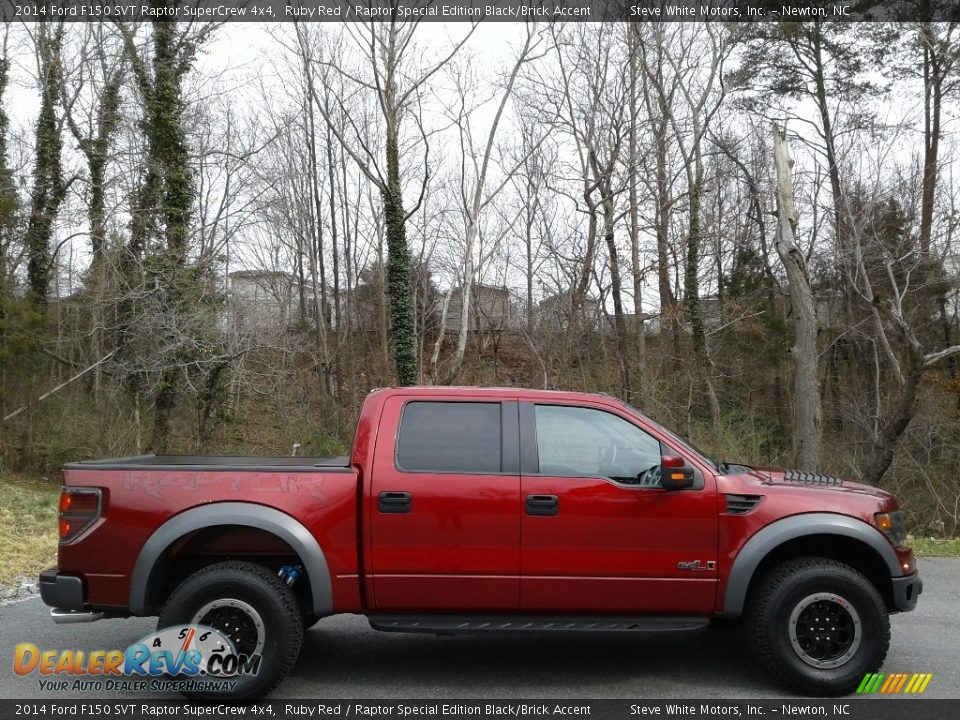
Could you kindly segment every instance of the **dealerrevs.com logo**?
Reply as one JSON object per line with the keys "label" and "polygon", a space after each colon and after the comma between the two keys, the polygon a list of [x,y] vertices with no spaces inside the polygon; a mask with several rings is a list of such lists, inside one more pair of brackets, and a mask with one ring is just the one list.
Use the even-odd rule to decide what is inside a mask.
{"label": "dealerrevs.com logo", "polygon": [[238,654],[232,642],[217,629],[201,626],[186,625],[167,628],[144,638],[122,650],[43,650],[33,643],[20,643],[15,646],[13,667],[16,674],[22,676],[37,674],[40,689],[49,691],[120,690],[230,691],[235,688],[238,676],[255,675],[260,671],[261,654]]}

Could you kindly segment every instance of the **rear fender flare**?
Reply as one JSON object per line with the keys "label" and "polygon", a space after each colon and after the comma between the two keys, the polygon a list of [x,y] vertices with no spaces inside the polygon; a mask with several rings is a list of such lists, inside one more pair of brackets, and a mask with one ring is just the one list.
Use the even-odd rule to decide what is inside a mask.
{"label": "rear fender flare", "polygon": [[323,552],[314,536],[296,519],[276,509],[252,503],[234,502],[209,503],[186,511],[167,520],[151,535],[139,553],[132,572],[129,599],[129,610],[136,615],[150,615],[149,588],[157,562],[172,544],[187,534],[203,529],[223,525],[241,525],[255,528],[271,533],[285,542],[297,553],[306,571],[310,584],[314,614],[324,616],[332,613],[332,588],[329,569]]}
{"label": "rear fender flare", "polygon": [[832,513],[811,513],[791,516],[774,522],[754,534],[742,547],[731,568],[726,589],[722,613],[729,617],[739,617],[743,612],[749,585],[757,568],[767,555],[785,542],[804,536],[823,535],[838,535],[858,540],[870,547],[882,558],[889,570],[891,577],[899,577],[903,574],[897,557],[891,545],[879,530],[861,520],[849,516]]}

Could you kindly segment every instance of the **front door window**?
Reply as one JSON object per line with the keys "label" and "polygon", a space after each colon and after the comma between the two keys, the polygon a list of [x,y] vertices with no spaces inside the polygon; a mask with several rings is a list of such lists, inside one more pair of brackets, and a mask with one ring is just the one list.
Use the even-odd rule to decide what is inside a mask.
{"label": "front door window", "polygon": [[535,410],[538,454],[540,474],[561,477],[605,477],[619,483],[645,487],[659,486],[659,470],[661,459],[660,442],[640,428],[613,414],[596,409],[568,406],[537,405]]}

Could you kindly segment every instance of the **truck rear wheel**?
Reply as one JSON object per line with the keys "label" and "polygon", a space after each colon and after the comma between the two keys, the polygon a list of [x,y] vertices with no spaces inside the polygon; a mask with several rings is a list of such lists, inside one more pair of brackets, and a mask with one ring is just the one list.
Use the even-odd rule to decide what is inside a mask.
{"label": "truck rear wheel", "polygon": [[236,700],[261,698],[275,688],[290,672],[300,652],[303,636],[303,626],[296,600],[290,589],[265,567],[249,562],[222,562],[207,567],[190,576],[175,589],[162,609],[158,622],[158,629],[187,624],[213,627],[232,642],[238,656],[261,656],[254,672],[217,677],[213,675],[195,676],[189,680],[205,682],[237,682],[230,690],[183,690],[184,696],[200,699],[227,699]]}
{"label": "truck rear wheel", "polygon": [[879,592],[863,575],[847,565],[823,558],[801,558],[776,566],[762,578],[752,599],[747,627],[757,657],[782,685],[806,694],[839,695],[853,692],[866,673],[876,672],[881,666],[888,651],[890,635],[888,613]]}

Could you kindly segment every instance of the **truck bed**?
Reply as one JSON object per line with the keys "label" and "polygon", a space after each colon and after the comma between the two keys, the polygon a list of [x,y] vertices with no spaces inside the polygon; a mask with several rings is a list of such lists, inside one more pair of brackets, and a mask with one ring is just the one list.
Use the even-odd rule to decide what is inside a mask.
{"label": "truck bed", "polygon": [[98,460],[79,461],[65,465],[64,470],[120,470],[141,469],[148,470],[173,469],[193,469],[209,471],[222,470],[270,470],[274,472],[297,472],[322,470],[327,471],[349,470],[349,456],[323,457],[289,456],[248,456],[160,455],[150,454]]}

